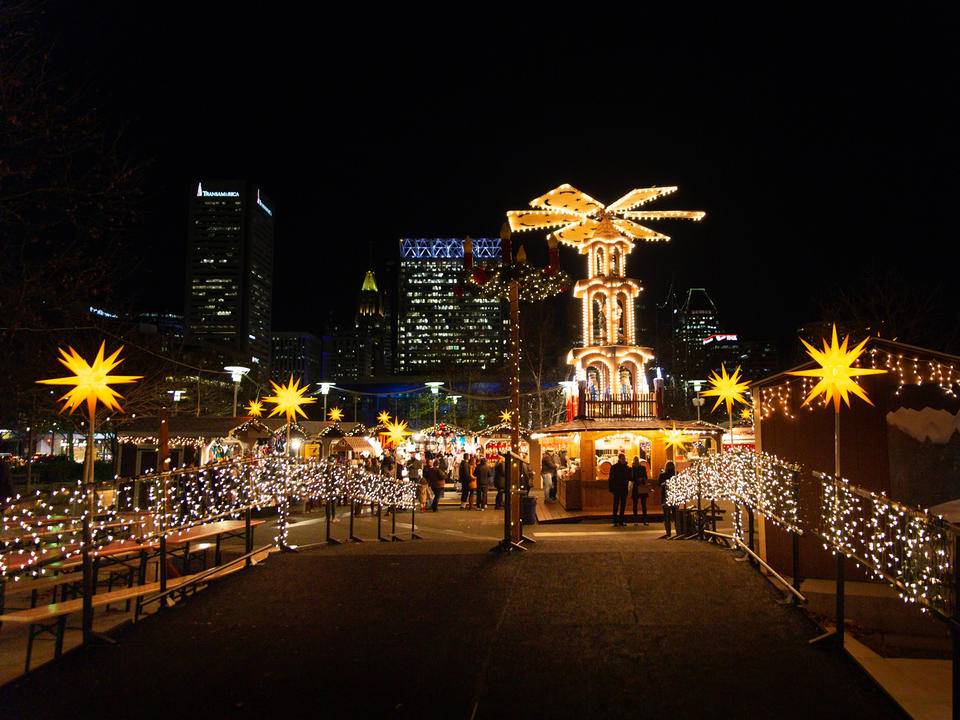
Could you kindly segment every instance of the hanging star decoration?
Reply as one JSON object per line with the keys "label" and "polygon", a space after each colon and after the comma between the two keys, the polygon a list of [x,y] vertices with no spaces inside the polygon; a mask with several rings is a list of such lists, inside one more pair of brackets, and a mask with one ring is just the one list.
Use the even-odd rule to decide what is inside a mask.
{"label": "hanging star decoration", "polygon": [[57,359],[74,375],[59,378],[39,380],[38,384],[57,385],[74,385],[60,400],[64,403],[61,412],[68,411],[72,414],[81,404],[86,403],[89,417],[93,418],[98,400],[110,411],[123,412],[119,402],[123,397],[109,386],[115,384],[129,384],[140,380],[144,376],[109,375],[110,371],[117,367],[123,360],[119,358],[122,346],[109,356],[105,358],[105,342],[102,342],[98,352],[92,364],[87,363],[71,346],[66,350],[60,349],[61,357]]}
{"label": "hanging star decoration", "polygon": [[378,422],[385,425],[389,423],[391,419],[390,414],[386,411],[382,411],[377,417]]}
{"label": "hanging star decoration", "polygon": [[505,410],[500,413],[500,419],[502,423],[510,423],[512,420],[512,412],[509,410]]}
{"label": "hanging star decoration", "polygon": [[412,434],[408,429],[408,425],[407,421],[402,421],[398,420],[394,422],[386,422],[385,424],[389,440],[394,445],[399,445],[404,442],[405,437]]}
{"label": "hanging star decoration", "polygon": [[283,414],[288,422],[294,422],[298,413],[304,418],[308,417],[300,406],[317,402],[315,397],[303,397],[310,384],[300,386],[300,379],[294,380],[291,373],[288,385],[282,386],[271,380],[274,395],[264,397],[263,400],[275,404],[268,417]]}
{"label": "hanging star decoration", "polygon": [[328,420],[335,422],[339,422],[343,420],[343,410],[338,407],[332,407],[328,412]]}
{"label": "hanging star decoration", "polygon": [[682,451],[686,445],[690,442],[690,439],[684,435],[683,431],[677,429],[674,422],[672,429],[665,432],[664,435],[664,444],[666,449],[672,447]]}
{"label": "hanging star decoration", "polygon": [[752,420],[752,410],[749,408],[743,408],[740,414],[741,420],[748,421]]}
{"label": "hanging star decoration", "polygon": [[248,415],[252,417],[261,417],[263,410],[263,402],[259,400],[251,400],[248,404],[246,408]]}
{"label": "hanging star decoration", "polygon": [[800,407],[805,406],[818,396],[823,395],[825,404],[833,401],[835,413],[839,413],[841,400],[850,407],[849,394],[854,394],[869,404],[873,405],[863,388],[853,379],[860,376],[886,373],[884,369],[852,367],[863,351],[868,339],[862,341],[852,349],[848,350],[849,335],[845,337],[842,343],[838,343],[837,329],[834,323],[830,345],[823,339],[823,351],[818,350],[801,338],[801,340],[811,358],[819,364],[820,368],[788,372],[789,375],[820,378]]}
{"label": "hanging star decoration", "polygon": [[742,380],[740,374],[742,369],[738,366],[732,375],[728,375],[723,363],[720,376],[714,370],[708,380],[712,388],[701,393],[705,396],[714,396],[718,399],[710,412],[714,412],[723,401],[726,405],[728,415],[732,416],[732,409],[735,401],[746,405],[748,402],[744,396],[749,387],[749,383]]}

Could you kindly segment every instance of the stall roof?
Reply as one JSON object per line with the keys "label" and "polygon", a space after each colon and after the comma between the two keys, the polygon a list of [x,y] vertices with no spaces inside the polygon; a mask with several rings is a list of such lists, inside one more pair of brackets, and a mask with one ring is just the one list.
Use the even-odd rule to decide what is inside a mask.
{"label": "stall roof", "polygon": [[533,430],[534,437],[538,435],[566,434],[578,432],[608,431],[613,432],[664,430],[670,430],[675,427],[680,430],[723,433],[724,427],[703,421],[668,420],[625,418],[584,418]]}
{"label": "stall roof", "polygon": [[[943,363],[960,364],[960,357],[930,349],[919,347],[888,339],[871,336],[867,338],[865,349],[877,348],[911,357],[921,357]],[[762,387],[777,384],[785,379],[793,380],[795,376],[789,376],[790,372],[816,367],[815,361],[809,360],[800,365],[755,381],[751,383],[751,387]]]}
{"label": "stall roof", "polygon": [[346,450],[353,452],[376,452],[375,448],[371,445],[368,439],[364,437],[345,437],[339,439],[333,446],[333,451]]}
{"label": "stall roof", "polygon": [[[248,417],[228,417],[177,415],[170,415],[168,419],[168,430],[171,438],[206,438],[227,437],[233,429],[252,419]],[[130,419],[117,430],[118,437],[155,437],[159,435],[160,421],[159,416],[143,416]],[[328,421],[301,420],[299,424],[308,435],[313,437],[335,423]],[[278,417],[272,418],[253,418],[274,433],[285,426],[285,420]],[[360,423],[340,423],[340,428],[347,433]]]}

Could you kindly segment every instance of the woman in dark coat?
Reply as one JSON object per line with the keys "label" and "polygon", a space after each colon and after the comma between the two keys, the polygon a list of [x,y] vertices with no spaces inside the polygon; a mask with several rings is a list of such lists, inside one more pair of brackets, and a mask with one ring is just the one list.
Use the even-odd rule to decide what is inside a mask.
{"label": "woman in dark coat", "polygon": [[671,521],[675,508],[667,505],[666,492],[665,483],[676,474],[675,466],[672,461],[668,461],[666,465],[659,475],[658,480],[665,530],[665,534],[662,538],[667,538],[671,537]]}
{"label": "woman in dark coat", "polygon": [[647,500],[650,489],[648,482],[648,475],[645,463],[642,463],[639,457],[635,455],[631,468],[632,493],[634,525],[638,525],[638,499],[642,508],[643,522],[644,526],[648,526],[647,509]]}

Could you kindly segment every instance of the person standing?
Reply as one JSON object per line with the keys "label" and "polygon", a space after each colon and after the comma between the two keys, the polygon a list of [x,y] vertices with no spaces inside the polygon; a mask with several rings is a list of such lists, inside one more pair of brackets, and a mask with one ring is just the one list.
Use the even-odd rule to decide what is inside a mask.
{"label": "person standing", "polygon": [[494,486],[496,490],[495,505],[495,509],[501,509],[504,501],[506,480],[504,456],[498,456],[496,464],[494,468]]}
{"label": "person standing", "polygon": [[432,512],[438,512],[439,503],[443,495],[447,476],[447,472],[439,466],[439,461],[436,467],[429,468],[431,471],[427,479],[433,493],[433,500],[431,506]]}
{"label": "person standing", "polygon": [[471,497],[470,484],[472,480],[471,473],[471,468],[472,456],[465,454],[459,468],[459,474],[458,478],[461,485],[461,510],[468,509],[468,499]]}
{"label": "person standing", "polygon": [[541,477],[543,485],[544,501],[551,502],[551,492],[553,485],[554,479],[557,469],[556,463],[549,450],[543,453],[541,461]]}
{"label": "person standing", "polygon": [[485,457],[482,457],[476,468],[477,490],[477,509],[483,511],[486,509],[489,487],[492,481],[493,475],[493,469],[487,462]]}
{"label": "person standing", "polygon": [[661,539],[671,537],[671,521],[674,511],[674,507],[668,506],[666,492],[666,482],[676,474],[675,466],[672,461],[668,461],[658,477],[658,484],[660,488],[660,496],[665,530],[665,534]]}
{"label": "person standing", "polygon": [[616,464],[611,468],[608,483],[609,490],[614,495],[613,525],[619,527],[625,527],[624,518],[628,488],[630,480],[630,468],[627,463],[625,455],[620,453]]}
{"label": "person standing", "polygon": [[643,525],[648,527],[647,508],[647,500],[650,490],[646,465],[638,456],[635,456],[631,468],[632,493],[634,526],[638,525],[638,515],[637,513],[638,499],[642,507]]}

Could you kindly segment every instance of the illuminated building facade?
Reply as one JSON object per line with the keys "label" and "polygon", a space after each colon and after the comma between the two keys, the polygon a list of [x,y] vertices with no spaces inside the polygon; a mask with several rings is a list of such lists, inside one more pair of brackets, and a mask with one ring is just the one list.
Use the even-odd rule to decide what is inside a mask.
{"label": "illuminated building facade", "polygon": [[[504,359],[509,332],[507,314],[499,301],[458,292],[457,286],[462,280],[464,238],[400,239],[399,295],[396,367],[397,372],[422,374],[453,365],[464,368],[489,369],[501,365]],[[501,258],[501,241],[498,237],[473,239],[473,255],[478,265],[498,265]]]}
{"label": "illuminated building facade", "polygon": [[274,331],[272,335],[271,368],[271,378],[280,383],[285,383],[292,373],[294,378],[301,378],[303,383],[314,384],[322,381],[322,343],[320,337],[308,332],[280,332]]}
{"label": "illuminated building facade", "polygon": [[199,181],[191,194],[187,261],[186,308],[186,328],[189,338],[219,348],[226,362],[249,366],[253,375],[260,378],[268,377],[271,347],[274,223],[272,203],[256,185],[242,181]]}

